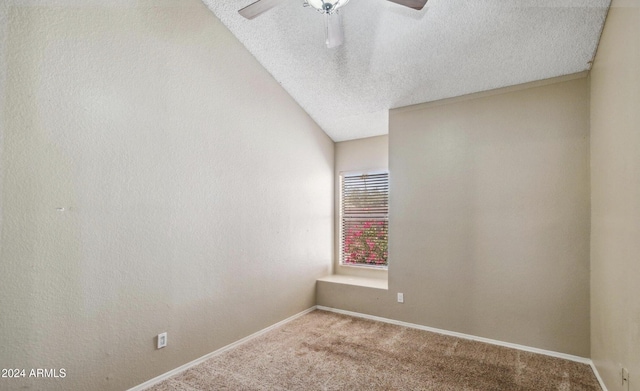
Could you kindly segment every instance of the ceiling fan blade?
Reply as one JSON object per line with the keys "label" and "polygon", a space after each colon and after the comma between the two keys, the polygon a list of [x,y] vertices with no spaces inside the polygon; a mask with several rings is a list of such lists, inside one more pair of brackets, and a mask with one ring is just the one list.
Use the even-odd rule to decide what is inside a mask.
{"label": "ceiling fan blade", "polygon": [[427,0],[387,0],[416,10],[421,10],[425,5],[427,2]]}
{"label": "ceiling fan blade", "polygon": [[327,13],[325,15],[325,32],[326,42],[327,48],[334,48],[340,46],[344,41],[344,36],[341,16],[337,10],[331,14]]}
{"label": "ceiling fan blade", "polygon": [[259,0],[239,10],[239,14],[248,19],[253,19],[263,13],[278,5],[287,0]]}

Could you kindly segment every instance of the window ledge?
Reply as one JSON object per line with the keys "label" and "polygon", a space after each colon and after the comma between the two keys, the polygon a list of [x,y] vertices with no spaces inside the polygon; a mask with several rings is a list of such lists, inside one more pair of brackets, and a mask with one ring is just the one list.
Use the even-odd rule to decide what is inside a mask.
{"label": "window ledge", "polygon": [[385,279],[370,278],[353,276],[341,275],[331,275],[319,279],[316,281],[322,282],[335,283],[340,284],[357,286],[380,289],[388,290],[388,281]]}
{"label": "window ledge", "polygon": [[377,270],[386,271],[388,270],[388,266],[377,266],[373,265],[355,264],[350,264],[340,263],[339,266],[341,267],[348,268],[352,268],[355,270],[359,269],[360,270]]}

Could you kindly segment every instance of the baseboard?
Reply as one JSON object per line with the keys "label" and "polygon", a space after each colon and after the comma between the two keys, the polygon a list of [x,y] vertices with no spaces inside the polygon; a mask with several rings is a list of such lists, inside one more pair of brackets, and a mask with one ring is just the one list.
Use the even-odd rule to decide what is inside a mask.
{"label": "baseboard", "polygon": [[481,337],[430,327],[391,319],[370,315],[327,307],[317,305],[317,309],[357,317],[373,320],[396,325],[417,329],[455,337],[506,347],[515,349],[569,360],[585,364],[592,365],[591,359],[532,347]]}
{"label": "baseboard", "polygon": [[243,344],[255,338],[268,332],[309,313],[316,310],[316,305],[308,309],[261,330],[212,352],[179,367],[158,376],[134,387],[129,389],[128,391],[141,391],[186,370],[203,362],[210,358],[214,357]]}
{"label": "baseboard", "polygon": [[590,360],[590,365],[603,391],[608,391],[606,386],[597,369],[597,368],[592,360]]}
{"label": "baseboard", "polygon": [[352,316],[431,332],[486,343],[549,356],[568,360],[590,365],[603,391],[608,391],[595,365],[591,359],[573,355],[516,344],[435,328],[381,317],[328,307],[317,305],[239,340],[172,370],[165,373],[127,390],[128,391],[141,391],[186,370],[207,360],[243,344],[261,335],[286,324],[317,309]]}

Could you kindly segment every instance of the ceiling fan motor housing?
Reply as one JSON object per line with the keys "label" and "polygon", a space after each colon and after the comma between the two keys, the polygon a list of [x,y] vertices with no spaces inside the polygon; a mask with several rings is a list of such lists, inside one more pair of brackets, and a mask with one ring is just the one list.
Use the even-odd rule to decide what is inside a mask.
{"label": "ceiling fan motor housing", "polygon": [[350,0],[306,0],[304,4],[309,5],[319,11],[326,14],[331,14],[341,7],[345,5]]}

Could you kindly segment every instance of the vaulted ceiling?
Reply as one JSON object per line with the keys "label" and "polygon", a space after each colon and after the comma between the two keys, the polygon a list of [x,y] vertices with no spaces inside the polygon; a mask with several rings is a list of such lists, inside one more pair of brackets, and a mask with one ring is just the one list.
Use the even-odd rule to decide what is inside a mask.
{"label": "vaulted ceiling", "polygon": [[255,0],[202,0],[334,141],[340,141],[386,134],[388,130],[388,109],[586,71],[590,69],[608,9],[611,0],[430,0],[421,12],[383,0],[351,0],[340,11],[343,19],[345,39],[344,45],[331,49],[325,47],[323,16],[310,7],[303,7],[303,0],[289,0],[252,20],[244,19],[237,11]]}

